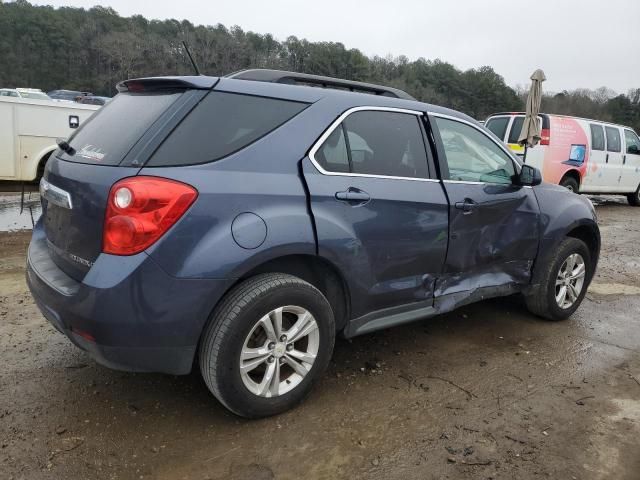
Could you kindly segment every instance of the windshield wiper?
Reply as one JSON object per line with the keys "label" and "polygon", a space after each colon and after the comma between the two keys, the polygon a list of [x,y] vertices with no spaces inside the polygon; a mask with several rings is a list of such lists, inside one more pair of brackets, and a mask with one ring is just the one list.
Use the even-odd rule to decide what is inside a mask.
{"label": "windshield wiper", "polygon": [[55,140],[59,148],[69,155],[72,156],[76,153],[76,150],[66,141],[62,139],[59,138]]}

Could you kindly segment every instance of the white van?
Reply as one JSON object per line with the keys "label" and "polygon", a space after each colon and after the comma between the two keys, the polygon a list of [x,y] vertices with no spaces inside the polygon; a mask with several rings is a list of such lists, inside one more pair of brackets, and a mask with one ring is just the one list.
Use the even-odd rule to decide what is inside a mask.
{"label": "white van", "polygon": [[[539,119],[541,123],[541,140],[538,146],[527,149],[526,162],[540,169],[546,182],[559,184],[576,192],[591,193],[626,194],[631,205],[640,206],[640,138],[631,128],[599,121],[559,115],[540,114]],[[486,119],[485,126],[504,142],[518,155],[523,156],[524,148],[517,143],[524,119],[524,113],[512,113],[493,114]]]}
{"label": "white van", "polygon": [[67,138],[100,107],[92,105],[70,104],[60,103],[49,100],[39,100],[0,95],[0,180],[21,180],[30,181],[37,180],[42,174],[46,161],[51,153],[57,148],[56,138]]}

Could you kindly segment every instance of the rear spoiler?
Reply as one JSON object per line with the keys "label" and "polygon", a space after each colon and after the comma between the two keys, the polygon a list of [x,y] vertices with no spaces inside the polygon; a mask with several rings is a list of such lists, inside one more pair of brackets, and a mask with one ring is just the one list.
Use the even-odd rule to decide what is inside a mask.
{"label": "rear spoiler", "polygon": [[166,77],[154,77],[131,79],[118,83],[116,87],[119,92],[140,92],[159,91],[174,90],[197,89],[212,89],[218,81],[218,77],[200,76],[168,76]]}

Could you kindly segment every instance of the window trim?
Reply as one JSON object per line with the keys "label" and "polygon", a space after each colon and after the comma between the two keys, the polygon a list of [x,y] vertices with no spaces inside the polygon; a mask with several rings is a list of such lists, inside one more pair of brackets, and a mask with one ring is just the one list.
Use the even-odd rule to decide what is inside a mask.
{"label": "window trim", "polygon": [[[519,175],[522,167],[519,162],[515,159],[513,154],[509,150],[503,142],[496,141],[493,137],[498,138],[494,135],[488,135],[482,128],[475,124],[464,119],[440,113],[432,112],[431,111],[430,116],[458,122],[470,126],[474,128],[501,149],[513,163],[515,171],[515,175]],[[475,185],[508,185],[503,183],[486,182],[443,179],[441,180],[445,183],[455,183]],[[443,162],[448,175],[449,170],[446,158],[442,159],[438,157],[441,173]],[[431,127],[437,129],[438,137],[440,136],[439,130],[437,124]]]}
{"label": "window trim", "polygon": [[[315,155],[327,139],[342,122],[353,113],[365,111],[376,111],[409,114],[416,117],[419,124],[426,113],[414,110],[390,107],[366,106],[351,107],[341,114],[325,131],[313,145],[309,151],[308,156],[314,166],[321,174],[331,176],[374,178],[404,180],[430,182],[440,182],[440,179],[432,178],[392,176],[386,175],[345,172],[333,172],[325,170],[316,159]],[[428,146],[422,138],[423,143],[427,160],[427,175],[434,175],[430,172]],[[422,129],[420,131],[422,136]],[[351,154],[349,152],[349,159]]]}

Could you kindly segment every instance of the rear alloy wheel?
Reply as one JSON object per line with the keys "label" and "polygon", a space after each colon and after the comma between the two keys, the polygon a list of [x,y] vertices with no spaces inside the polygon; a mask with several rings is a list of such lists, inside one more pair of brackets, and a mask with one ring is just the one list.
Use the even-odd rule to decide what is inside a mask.
{"label": "rear alloy wheel", "polygon": [[319,350],[320,337],[317,322],[311,313],[303,307],[293,306],[284,306],[273,310],[258,320],[245,340],[239,361],[239,367],[244,385],[253,394],[264,397],[275,397],[285,394],[298,386],[313,367]]}
{"label": "rear alloy wheel", "polygon": [[628,201],[631,206],[640,206],[640,186],[639,186],[635,193],[629,193],[627,196]]}
{"label": "rear alloy wheel", "polygon": [[574,193],[578,193],[579,187],[579,185],[575,178],[569,176],[564,178],[563,178],[560,184],[562,186]]}
{"label": "rear alloy wheel", "polygon": [[538,286],[533,292],[525,296],[526,304],[529,310],[533,313],[550,320],[562,320],[567,318],[575,312],[581,303],[586,293],[589,282],[593,275],[593,268],[589,249],[583,241],[575,238],[566,238],[560,244],[546,266],[542,265],[538,268],[544,268],[539,277],[535,282]]}
{"label": "rear alloy wheel", "polygon": [[290,409],[305,398],[328,365],[333,349],[335,334],[335,324],[331,306],[319,290],[301,279],[290,275],[275,273],[257,275],[234,287],[223,299],[214,312],[202,336],[199,351],[200,368],[205,382],[215,397],[232,412],[247,418],[257,418],[278,414]]}

